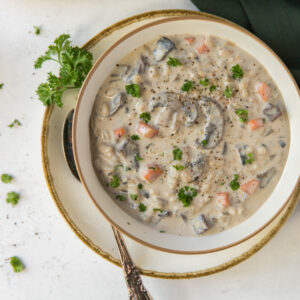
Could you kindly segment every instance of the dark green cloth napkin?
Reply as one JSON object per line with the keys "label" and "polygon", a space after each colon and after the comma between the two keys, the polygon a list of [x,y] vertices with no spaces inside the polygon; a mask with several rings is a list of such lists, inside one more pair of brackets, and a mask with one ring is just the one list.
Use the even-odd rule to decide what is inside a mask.
{"label": "dark green cloth napkin", "polygon": [[288,67],[299,85],[300,85],[300,0],[191,0],[201,11],[210,13],[230,20],[242,26],[252,32],[272,48],[280,57]]}

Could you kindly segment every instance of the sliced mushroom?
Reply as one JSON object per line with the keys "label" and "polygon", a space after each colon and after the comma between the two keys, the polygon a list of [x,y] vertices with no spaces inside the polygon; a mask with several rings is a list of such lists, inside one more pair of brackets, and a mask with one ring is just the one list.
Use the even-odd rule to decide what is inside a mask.
{"label": "sliced mushroom", "polygon": [[269,182],[270,182],[274,175],[275,175],[276,171],[275,167],[273,167],[271,168],[265,172],[261,174],[257,175],[257,179],[258,177],[260,184],[259,182],[259,187],[262,188],[266,187]]}
{"label": "sliced mushroom", "polygon": [[138,154],[139,156],[139,150],[138,145],[134,143],[131,139],[126,139],[121,142],[117,149],[117,152],[122,154],[125,158],[129,159],[131,164],[131,167],[138,171],[139,168],[139,163],[137,159],[136,158]]}
{"label": "sliced mushroom", "polygon": [[161,107],[159,111],[155,120],[155,124],[159,126],[168,127],[169,127],[173,118],[174,110],[168,107]]}
{"label": "sliced mushroom", "polygon": [[223,156],[227,154],[228,147],[226,142],[225,141],[222,149],[222,154]]}
{"label": "sliced mushroom", "polygon": [[172,212],[168,210],[162,210],[162,211],[158,213],[158,216],[162,218],[169,216],[173,215],[172,214]]}
{"label": "sliced mushroom", "polygon": [[212,99],[208,97],[202,97],[199,102],[201,108],[203,112],[205,120],[204,133],[204,137],[201,139],[200,146],[205,149],[212,149],[216,147],[222,139],[224,126],[224,118],[222,108],[219,103]]}
{"label": "sliced mushroom", "polygon": [[189,102],[185,102],[183,106],[182,105],[182,109],[186,118],[185,123],[186,126],[190,126],[194,124],[198,117],[198,111],[195,103],[190,101]]}
{"label": "sliced mushroom", "polygon": [[111,100],[110,105],[110,109],[109,116],[111,116],[115,113],[116,113],[118,109],[124,105],[126,96],[125,95],[124,93],[117,93],[114,98]]}
{"label": "sliced mushroom", "polygon": [[133,69],[126,79],[126,83],[129,83],[136,80],[134,80],[136,76],[137,75],[142,75],[145,71],[145,65],[144,61],[141,57],[137,63],[136,67]]}
{"label": "sliced mushroom", "polygon": [[246,150],[248,146],[246,145],[236,145],[236,148],[238,152],[242,165],[245,165],[246,164],[246,160],[248,159],[246,152]]}
{"label": "sliced mushroom", "polygon": [[285,140],[284,142],[281,138],[279,141],[279,144],[282,149],[283,148],[286,146]]}
{"label": "sliced mushroom", "polygon": [[210,228],[208,222],[207,222],[204,214],[200,214],[200,215],[193,219],[192,224],[194,232],[199,235],[203,233],[209,229]]}
{"label": "sliced mushroom", "polygon": [[203,175],[206,165],[206,161],[202,156],[195,161],[188,163],[186,166],[187,169],[190,170],[191,174],[192,174],[192,178],[191,182],[199,180],[199,178]]}
{"label": "sliced mushroom", "polygon": [[270,103],[268,103],[266,107],[263,110],[263,114],[271,121],[273,121],[280,117],[282,114],[280,108]]}
{"label": "sliced mushroom", "polygon": [[153,52],[153,55],[156,61],[158,62],[164,59],[167,55],[170,52],[174,49],[176,49],[175,44],[169,39],[165,37],[161,37],[157,42],[155,48]]}

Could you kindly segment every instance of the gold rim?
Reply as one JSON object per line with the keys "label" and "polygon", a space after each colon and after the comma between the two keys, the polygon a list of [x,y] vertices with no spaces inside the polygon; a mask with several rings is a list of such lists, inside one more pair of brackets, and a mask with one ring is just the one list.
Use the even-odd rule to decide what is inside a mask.
{"label": "gold rim", "polygon": [[[261,249],[278,231],[287,219],[296,205],[300,192],[300,184],[298,186],[291,198],[290,202],[285,213],[273,229],[258,243],[242,255],[216,267],[211,268],[204,270],[192,272],[177,273],[171,272],[160,272],[139,268],[141,274],[153,277],[169,279],[177,279],[192,278],[210,275],[230,268],[247,259]],[[70,227],[73,231],[87,246],[107,260],[120,267],[121,266],[120,261],[116,259],[96,245],[82,232],[72,220],[63,206],[56,191],[49,165],[47,143],[50,116],[53,110],[53,107],[48,107],[45,112],[43,120],[41,141],[42,151],[42,162],[44,174],[49,191],[59,211]],[[83,45],[83,48],[89,49],[99,42],[99,41],[113,32],[135,22],[160,17],[183,16],[206,16],[223,21],[225,19],[208,14],[195,11],[181,10],[160,10],[141,14],[125,19],[106,28]]]}

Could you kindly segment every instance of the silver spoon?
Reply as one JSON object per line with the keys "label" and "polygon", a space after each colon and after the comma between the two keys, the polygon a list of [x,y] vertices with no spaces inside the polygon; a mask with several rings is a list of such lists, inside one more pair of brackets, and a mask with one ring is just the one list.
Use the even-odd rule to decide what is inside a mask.
{"label": "silver spoon", "polygon": [[[144,286],[138,270],[132,260],[130,256],[126,247],[125,242],[120,232],[112,225],[112,229],[117,243],[123,270],[129,294],[129,300],[149,300],[153,299],[147,290]],[[73,119],[74,109],[72,109],[68,114],[66,118],[64,123],[63,134],[63,147],[65,158],[72,173],[76,178],[80,181],[78,173],[75,164],[72,146],[72,123]]]}

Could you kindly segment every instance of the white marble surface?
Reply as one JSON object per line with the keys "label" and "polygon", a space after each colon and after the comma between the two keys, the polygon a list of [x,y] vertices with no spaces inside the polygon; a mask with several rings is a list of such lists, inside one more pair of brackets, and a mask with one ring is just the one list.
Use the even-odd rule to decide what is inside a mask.
{"label": "white marble surface", "polygon": [[[196,9],[188,0],[163,1],[159,0],[146,1],[134,0],[90,0],[86,1],[72,0],[46,0],[42,1],[24,0],[0,0],[0,79],[5,85],[0,92],[0,173],[7,172],[13,174],[15,179],[12,185],[0,184],[0,299],[6,300],[27,299],[33,300],[44,299],[66,300],[99,299],[127,299],[127,292],[121,270],[98,256],[84,245],[68,227],[58,212],[48,192],[42,172],[40,152],[40,133],[44,107],[38,102],[34,92],[36,87],[47,76],[44,71],[34,72],[33,62],[56,36],[64,32],[70,33],[74,42],[80,45],[107,26],[121,19],[144,11],[173,8]],[[189,299],[254,299],[258,300],[273,299],[300,299],[299,271],[300,263],[300,208],[299,205],[284,227],[269,244],[254,256],[236,267],[221,273],[198,279],[171,281],[144,277],[144,282],[155,299]],[[13,272],[7,258],[14,255],[20,256],[26,264],[26,271],[17,274]],[[12,189],[21,193],[21,199],[18,205],[14,207],[5,203],[5,194]],[[6,126],[17,117],[23,123],[22,127],[11,129]],[[33,25],[42,25],[42,31],[40,37],[33,34]]]}

